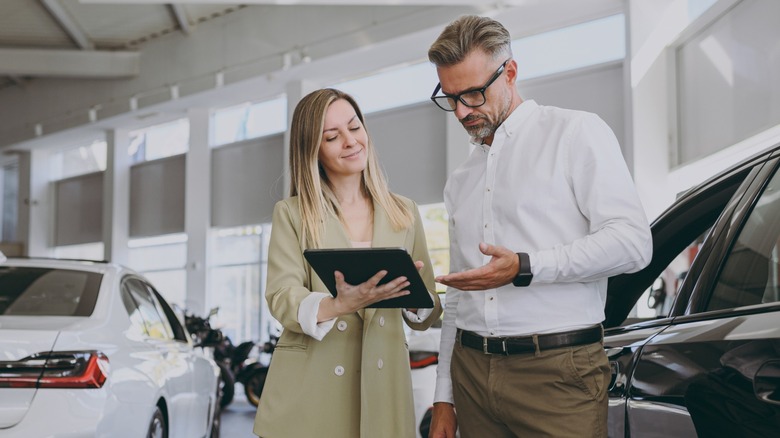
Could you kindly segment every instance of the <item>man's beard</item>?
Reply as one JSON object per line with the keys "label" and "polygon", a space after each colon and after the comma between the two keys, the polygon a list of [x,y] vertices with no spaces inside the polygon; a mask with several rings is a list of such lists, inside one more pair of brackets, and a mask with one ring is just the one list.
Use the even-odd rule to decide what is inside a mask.
{"label": "man's beard", "polygon": [[[504,107],[500,111],[495,121],[488,114],[470,114],[462,119],[459,120],[475,143],[482,143],[484,139],[492,136],[507,117],[511,106],[511,96],[507,96]],[[463,124],[475,120],[480,120],[484,121],[481,125],[467,126]]]}
{"label": "man's beard", "polygon": [[[486,138],[494,134],[500,124],[501,123],[495,124],[485,115],[471,114],[460,120],[467,132],[475,141],[480,142]],[[463,123],[469,122],[476,120],[482,120],[483,122],[481,125],[467,126]]]}

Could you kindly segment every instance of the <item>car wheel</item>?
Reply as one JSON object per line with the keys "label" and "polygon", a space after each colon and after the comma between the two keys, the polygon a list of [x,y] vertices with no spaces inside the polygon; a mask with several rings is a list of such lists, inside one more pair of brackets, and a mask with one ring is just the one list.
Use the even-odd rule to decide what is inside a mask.
{"label": "car wheel", "polygon": [[168,438],[168,433],[167,426],[165,418],[160,408],[157,407],[151,419],[147,435],[147,438]]}
{"label": "car wheel", "polygon": [[260,368],[255,371],[244,383],[245,394],[248,401],[254,406],[258,406],[262,393],[266,379],[268,368]]}
{"label": "car wheel", "polygon": [[222,409],[231,403],[234,397],[235,387],[235,378],[229,368],[225,365],[221,363],[217,363],[220,369],[220,391],[219,404]]}

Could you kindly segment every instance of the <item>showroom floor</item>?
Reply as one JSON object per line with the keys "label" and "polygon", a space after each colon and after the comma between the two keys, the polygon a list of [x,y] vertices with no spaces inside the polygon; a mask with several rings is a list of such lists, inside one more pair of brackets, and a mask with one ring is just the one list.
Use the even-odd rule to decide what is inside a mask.
{"label": "showroom floor", "polygon": [[235,399],[223,411],[222,415],[221,436],[231,438],[257,438],[252,432],[253,424],[256,408],[247,401],[243,393],[243,388],[237,387]]}

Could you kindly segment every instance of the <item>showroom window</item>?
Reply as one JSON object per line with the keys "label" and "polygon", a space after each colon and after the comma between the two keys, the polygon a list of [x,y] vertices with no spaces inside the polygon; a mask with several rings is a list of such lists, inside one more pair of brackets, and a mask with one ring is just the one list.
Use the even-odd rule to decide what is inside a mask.
{"label": "showroom window", "polygon": [[181,308],[185,308],[187,279],[186,275],[187,239],[185,234],[180,233],[144,238],[129,239],[128,266],[145,276],[169,304],[175,304]]}
{"label": "showroom window", "polygon": [[212,114],[211,146],[218,146],[286,131],[287,117],[287,99],[285,94],[275,99],[256,103],[246,103],[217,110]]}
{"label": "showroom window", "polygon": [[2,242],[13,242],[17,241],[17,236],[16,229],[18,221],[19,176],[19,170],[18,161],[4,165],[2,169]]}
{"label": "showroom window", "polygon": [[130,139],[129,142],[128,153],[132,158],[132,162],[136,163],[158,159],[186,153],[189,147],[189,135],[190,131],[188,119],[184,118],[172,122],[160,124],[145,128],[141,130],[134,131],[129,134]]}
{"label": "showroom window", "polygon": [[777,79],[780,75],[780,30],[777,26],[777,18],[780,14],[780,2],[772,1],[742,0],[726,13],[707,24],[675,49],[677,102],[677,146],[674,150],[673,164],[678,165],[694,162],[760,133],[780,123],[780,87]]}
{"label": "showroom window", "polygon": [[68,147],[49,155],[49,177],[54,184],[55,198],[55,215],[54,256],[60,258],[99,260],[104,259],[104,245],[102,241],[102,172],[106,170],[107,156],[107,143],[103,140],[96,140],[75,146]]}
{"label": "showroom window", "polygon": [[268,241],[270,234],[270,224],[263,224],[212,230],[212,249],[210,258],[209,293],[207,308],[219,307],[219,312],[212,320],[212,326],[219,327],[236,343],[249,340],[265,340],[273,322],[266,308],[264,296]]}
{"label": "showroom window", "polygon": [[[448,215],[444,203],[437,203],[424,205],[420,205],[419,209],[426,235],[426,241],[434,272],[434,276],[444,275],[449,273],[449,252]],[[446,286],[436,283],[437,292],[441,293],[446,290]]]}

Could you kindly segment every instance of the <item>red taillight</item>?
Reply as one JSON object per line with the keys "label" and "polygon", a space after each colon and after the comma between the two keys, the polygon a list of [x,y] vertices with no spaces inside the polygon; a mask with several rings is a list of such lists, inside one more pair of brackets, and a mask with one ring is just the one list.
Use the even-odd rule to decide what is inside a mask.
{"label": "red taillight", "polygon": [[438,363],[438,353],[428,352],[410,352],[410,368],[412,369],[423,368]]}
{"label": "red taillight", "polygon": [[0,387],[25,388],[35,387],[44,388],[101,388],[106,381],[109,371],[109,360],[102,352],[90,351],[85,352],[58,352],[40,353],[14,362],[0,362]]}

